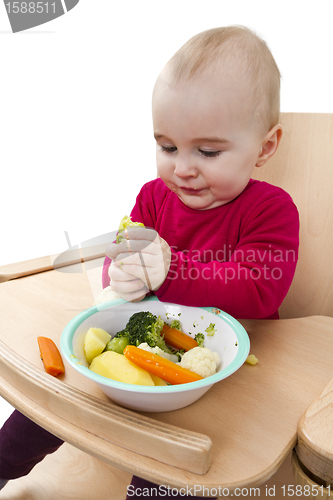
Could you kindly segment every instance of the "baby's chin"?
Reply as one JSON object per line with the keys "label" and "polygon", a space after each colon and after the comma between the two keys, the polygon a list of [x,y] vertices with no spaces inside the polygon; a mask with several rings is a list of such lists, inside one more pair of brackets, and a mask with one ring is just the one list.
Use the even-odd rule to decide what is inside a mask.
{"label": "baby's chin", "polygon": [[223,200],[207,200],[198,198],[198,197],[191,199],[191,197],[186,197],[186,199],[180,194],[176,193],[180,201],[186,206],[192,209],[201,211],[208,210],[215,208],[220,207],[227,204],[235,198]]}
{"label": "baby's chin", "polygon": [[183,196],[177,193],[177,195],[180,201],[186,206],[194,210],[201,210],[199,211],[207,210],[211,208],[213,208],[210,203],[206,203],[202,200],[198,200],[197,197],[195,200],[187,199],[185,200]]}
{"label": "baby's chin", "polygon": [[182,203],[189,208],[196,210],[208,210],[226,204],[231,200],[219,200],[209,195],[208,189],[201,189],[202,193],[185,194],[176,186],[163,180],[163,181],[170,190],[174,192]]}

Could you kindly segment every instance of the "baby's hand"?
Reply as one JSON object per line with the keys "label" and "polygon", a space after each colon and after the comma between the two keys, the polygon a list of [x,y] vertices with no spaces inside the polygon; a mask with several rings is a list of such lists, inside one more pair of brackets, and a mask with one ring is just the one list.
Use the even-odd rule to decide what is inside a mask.
{"label": "baby's hand", "polygon": [[149,291],[149,290],[142,281],[135,276],[129,274],[123,271],[119,265],[116,265],[114,261],[116,260],[118,256],[119,244],[111,243],[106,249],[106,254],[113,260],[109,268],[110,286],[119,296],[125,300],[133,302],[139,301],[143,299]]}
{"label": "baby's hand", "polygon": [[[113,259],[113,265],[126,274],[139,279],[149,290],[156,291],[162,284],[165,280],[169,270],[171,259],[171,250],[169,246],[158,234],[155,230],[142,227],[129,227],[123,233],[124,240],[119,245],[113,245],[110,253],[107,249],[108,256]],[[125,281],[125,275],[122,276]],[[118,277],[121,277],[119,273]]]}
{"label": "baby's hand", "polygon": [[149,291],[148,287],[138,278],[123,271],[119,266],[112,262],[109,270],[109,274],[111,279],[110,284],[111,288],[121,296],[125,300],[133,302],[142,300],[146,295]]}

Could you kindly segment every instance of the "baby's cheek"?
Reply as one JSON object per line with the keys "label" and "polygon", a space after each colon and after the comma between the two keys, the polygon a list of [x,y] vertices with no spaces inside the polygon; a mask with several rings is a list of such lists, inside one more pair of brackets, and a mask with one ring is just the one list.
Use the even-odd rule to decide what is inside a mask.
{"label": "baby's cheek", "polygon": [[157,164],[157,173],[160,178],[162,178],[162,180],[167,179],[170,174],[174,171],[174,166],[173,168],[171,162],[167,160],[162,160],[164,161],[158,161]]}

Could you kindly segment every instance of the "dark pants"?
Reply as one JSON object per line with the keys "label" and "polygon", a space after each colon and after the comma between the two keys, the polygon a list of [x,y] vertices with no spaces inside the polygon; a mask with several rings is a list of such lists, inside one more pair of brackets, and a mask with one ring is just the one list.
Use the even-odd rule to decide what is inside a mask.
{"label": "dark pants", "polygon": [[22,414],[19,411],[15,410],[0,430],[0,477],[3,479],[15,479],[27,475],[36,464],[43,460],[46,455],[55,452],[61,445],[63,441],[37,425]]}
{"label": "dark pants", "polygon": [[[19,412],[16,409],[0,430],[0,478],[5,479],[15,479],[27,475],[37,463],[43,460],[46,455],[55,452],[63,443],[63,441],[42,428]],[[142,496],[155,500],[162,498],[168,498],[165,487],[159,496],[159,486],[143,479],[133,476],[131,484],[128,488],[128,494],[125,500],[134,500],[138,499],[142,500]],[[184,500],[192,498],[192,496],[176,495],[174,489],[169,497],[175,500]],[[145,494],[147,491],[152,492],[151,496]]]}

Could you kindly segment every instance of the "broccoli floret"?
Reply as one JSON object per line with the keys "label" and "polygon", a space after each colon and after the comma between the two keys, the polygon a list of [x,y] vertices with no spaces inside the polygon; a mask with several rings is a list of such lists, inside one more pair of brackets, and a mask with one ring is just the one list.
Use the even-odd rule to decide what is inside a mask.
{"label": "broccoli floret", "polygon": [[185,350],[173,350],[172,353],[173,354],[177,356],[178,356],[178,361],[180,362],[182,358],[182,357],[185,353]]}
{"label": "broccoli floret", "polygon": [[130,345],[138,346],[142,343],[146,343],[151,347],[158,347],[166,352],[171,353],[170,349],[168,349],[161,333],[164,323],[160,316],[158,317],[150,312],[141,311],[133,314],[130,318],[124,330],[118,332],[115,336],[116,338],[121,337],[126,337]]}
{"label": "broccoli floret", "polygon": [[174,319],[170,322],[170,325],[168,325],[172,328],[176,328],[175,329],[181,330],[181,325],[180,320]]}
{"label": "broccoli floret", "polygon": [[127,338],[123,336],[119,336],[117,337],[115,336],[107,343],[105,348],[104,351],[114,351],[122,355],[125,348],[129,343],[128,339]]}
{"label": "broccoli floret", "polygon": [[137,222],[133,222],[129,216],[125,216],[121,221],[119,226],[118,233],[116,237],[116,242],[117,244],[121,242],[124,239],[121,233],[128,227],[137,226],[144,226],[144,224],[142,223]]}
{"label": "broccoli floret", "polygon": [[208,336],[214,336],[215,332],[216,332],[215,325],[214,323],[210,323],[208,327],[205,329],[205,333],[206,332]]}
{"label": "broccoli floret", "polygon": [[205,338],[204,334],[200,333],[197,333],[194,338],[197,342],[199,347],[204,346],[204,342]]}

